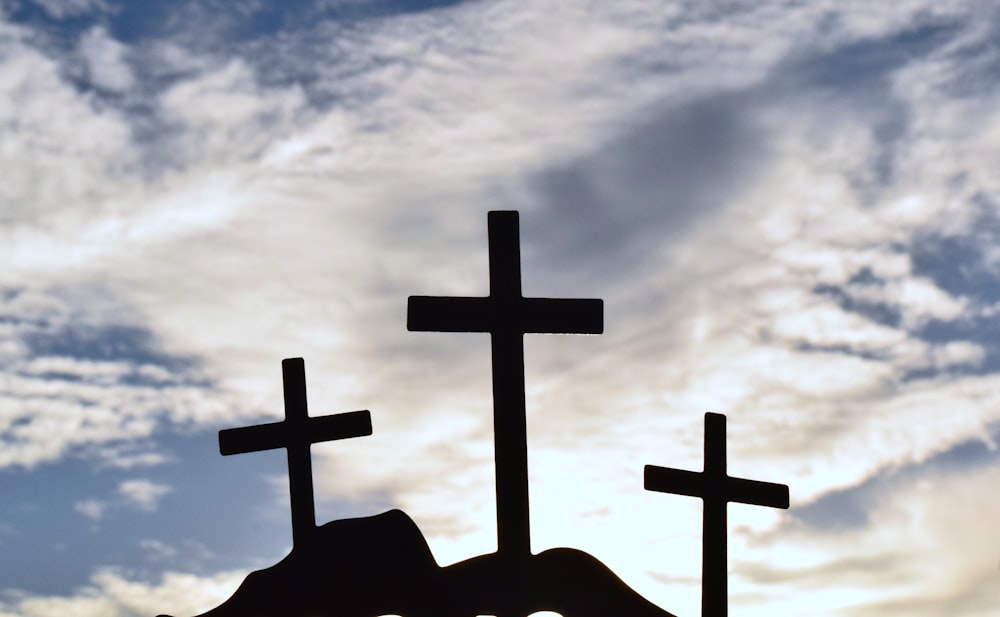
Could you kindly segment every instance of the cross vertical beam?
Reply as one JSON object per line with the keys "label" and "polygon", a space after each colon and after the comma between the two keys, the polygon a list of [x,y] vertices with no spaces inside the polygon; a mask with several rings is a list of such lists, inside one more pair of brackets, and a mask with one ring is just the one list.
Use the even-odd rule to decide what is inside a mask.
{"label": "cross vertical beam", "polygon": [[285,419],[280,422],[222,430],[219,434],[220,451],[222,456],[282,448],[286,449],[292,524],[293,547],[305,544],[316,528],[314,496],[310,447],[314,443],[371,435],[372,431],[370,412],[366,410],[312,418],[308,417],[304,364],[302,357],[282,360]]}
{"label": "cross vertical beam", "polygon": [[647,465],[644,470],[644,488],[648,490],[703,498],[702,617],[727,617],[728,611],[727,536],[727,506],[729,501],[785,509],[789,508],[789,488],[784,485],[730,477],[727,473],[726,442],[726,415],[706,412],[704,439],[704,471],[696,472]]}
{"label": "cross vertical beam", "polygon": [[407,327],[409,331],[478,332],[491,334],[492,374],[494,413],[498,554],[516,558],[525,558],[531,555],[530,545],[523,334],[528,333],[565,333],[598,334],[603,333],[603,302],[598,299],[572,299],[526,298],[522,297],[518,213],[514,211],[490,211],[488,216],[490,294],[486,297],[445,297],[413,296],[409,297]]}
{"label": "cross vertical beam", "polygon": [[286,453],[289,476],[289,491],[293,536],[293,545],[297,544],[296,531],[310,530],[316,527],[313,481],[311,463],[311,442],[307,431],[308,413],[304,367],[304,361],[290,361],[286,360],[282,362],[283,382],[283,393],[286,429],[289,435],[286,447]]}
{"label": "cross vertical beam", "polygon": [[[495,467],[498,546],[498,552],[522,556],[530,556],[530,532],[523,333],[511,327],[505,332],[500,324],[496,324],[497,331],[491,332],[492,387],[494,403]],[[516,302],[522,298],[518,221],[516,212],[513,217],[499,216],[495,213],[488,213],[490,296],[501,309],[516,310]]]}

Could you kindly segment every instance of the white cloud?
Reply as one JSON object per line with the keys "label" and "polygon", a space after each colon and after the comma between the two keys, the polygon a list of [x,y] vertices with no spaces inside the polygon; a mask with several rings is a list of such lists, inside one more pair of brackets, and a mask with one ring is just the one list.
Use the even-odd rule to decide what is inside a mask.
{"label": "white cloud", "polygon": [[999,597],[995,585],[998,534],[986,524],[1000,504],[992,488],[1000,477],[1000,468],[992,467],[958,473],[930,473],[897,485],[876,497],[869,524],[857,530],[837,531],[784,529],[771,548],[775,563],[782,564],[780,568],[749,563],[735,563],[735,593],[749,580],[767,583],[771,591],[767,598],[755,599],[749,596],[740,610],[748,615],[771,614],[780,609],[787,614],[834,615],[935,615],[947,612],[975,617],[989,615]]}
{"label": "white cloud", "polygon": [[173,491],[172,487],[166,484],[156,483],[144,478],[122,481],[118,487],[118,494],[131,506],[144,511],[151,512],[158,509],[160,500],[165,496]]}
{"label": "white cloud", "polygon": [[212,576],[201,577],[185,573],[165,572],[158,583],[150,584],[130,580],[114,570],[101,570],[94,575],[90,584],[71,596],[30,596],[7,603],[0,603],[0,615],[10,614],[22,617],[139,617],[166,613],[179,616],[200,614],[219,604],[230,596],[245,576],[245,571],[221,572]]}
{"label": "white cloud", "polygon": [[99,521],[102,519],[108,504],[103,501],[95,499],[89,499],[74,503],[74,509],[81,514],[95,522]]}
{"label": "white cloud", "polygon": [[113,383],[130,372],[129,363],[121,362],[91,361],[62,356],[43,356],[32,358],[22,365],[22,371],[28,375],[39,376],[53,374],[78,377],[99,383]]}
{"label": "white cloud", "polygon": [[84,60],[90,82],[98,87],[111,92],[121,93],[130,89],[135,83],[134,75],[126,60],[127,52],[127,47],[110,36],[106,30],[96,26],[80,38],[79,51]]}
{"label": "white cloud", "polygon": [[986,356],[986,350],[980,345],[966,341],[952,341],[938,347],[934,351],[934,357],[935,365],[941,368],[966,365],[971,366],[980,366],[983,362]]}
{"label": "white cloud", "polygon": [[[202,388],[183,387],[161,390],[153,388],[117,385],[106,387],[91,384],[11,377],[5,380],[4,392],[0,394],[0,426],[5,432],[5,446],[0,457],[0,467],[17,466],[31,468],[41,463],[57,460],[71,450],[101,444],[111,444],[150,437],[168,410],[181,412],[175,419],[183,423],[192,422],[195,418],[208,419],[202,414],[219,412],[226,408],[217,399],[206,394]],[[90,449],[90,454],[100,457],[102,452],[108,455],[107,464],[122,466],[123,462],[115,458],[117,449],[113,447]],[[163,454],[156,451],[139,455],[133,462],[155,463],[167,460]]]}
{"label": "white cloud", "polygon": [[123,443],[117,443],[112,445],[100,444],[87,448],[85,452],[88,458],[97,461],[99,467],[118,469],[132,469],[138,467],[148,467],[160,465],[174,461],[172,457],[156,450],[155,445],[139,441],[130,441]]}
{"label": "white cloud", "polygon": [[[780,293],[779,302],[793,302],[802,308],[775,323],[774,334],[791,341],[800,341],[810,345],[831,347],[840,345],[863,351],[886,351],[903,346],[907,341],[906,332],[879,324],[856,313],[843,309],[829,298],[810,296],[806,290],[797,289],[790,293]],[[785,304],[779,308],[787,308],[790,304]]]}
{"label": "white cloud", "polygon": [[59,616],[74,617],[125,617],[124,613],[115,605],[114,601],[106,597],[94,595],[89,597],[65,598],[33,598],[22,601],[17,608],[21,617],[55,617]]}
{"label": "white cloud", "polygon": [[168,458],[153,445],[128,441],[150,437],[160,422],[171,416],[182,424],[209,419],[202,414],[226,414],[228,396],[213,392],[210,377],[188,358],[173,356],[159,348],[154,336],[136,323],[136,317],[97,288],[40,290],[25,289],[7,293],[0,302],[0,312],[9,326],[0,332],[0,341],[9,343],[5,366],[7,373],[0,387],[0,431],[4,431],[5,446],[0,457],[0,467],[17,465],[29,468],[57,459],[71,451],[82,451],[99,465],[123,467],[164,462]]}
{"label": "white cloud", "polygon": [[98,9],[106,9],[106,4],[105,0],[37,0],[37,4],[41,6],[51,17],[58,19],[72,17]]}
{"label": "white cloud", "polygon": [[890,293],[898,294],[898,303],[903,310],[905,325],[914,328],[932,318],[948,321],[953,320],[961,316],[965,310],[965,302],[951,296],[925,278],[915,277],[902,282],[898,289],[893,289]]}
{"label": "white cloud", "polygon": [[147,553],[149,559],[155,561],[170,559],[176,556],[179,551],[175,547],[155,539],[144,539],[139,542],[140,547]]}
{"label": "white cloud", "polygon": [[181,139],[174,147],[184,149],[182,160],[188,165],[205,164],[210,167],[247,157],[257,157],[265,149],[286,137],[300,115],[309,116],[304,96],[299,88],[291,87],[270,90],[262,87],[257,81],[251,69],[242,60],[234,59],[223,66],[179,83],[164,93],[160,100],[161,112],[166,122],[180,126]]}
{"label": "white cloud", "polygon": [[7,173],[0,191],[0,230],[5,244],[14,249],[13,258],[0,280],[7,281],[17,273],[18,254],[27,248],[21,243],[30,237],[59,232],[70,219],[78,223],[103,210],[102,204],[112,195],[129,188],[133,181],[120,173],[138,154],[131,147],[128,125],[122,115],[109,108],[98,108],[93,100],[79,92],[63,79],[58,61],[29,46],[26,34],[15,31],[14,36],[0,36],[0,48],[5,52],[0,67],[0,123],[5,145],[0,152],[0,161]]}

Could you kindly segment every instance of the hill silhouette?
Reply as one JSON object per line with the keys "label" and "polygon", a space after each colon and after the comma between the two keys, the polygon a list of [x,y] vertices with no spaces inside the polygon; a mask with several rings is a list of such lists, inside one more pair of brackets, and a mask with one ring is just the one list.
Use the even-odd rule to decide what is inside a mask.
{"label": "hill silhouette", "polygon": [[539,611],[555,611],[567,617],[675,617],[637,594],[597,559],[582,551],[565,548],[550,549],[516,564],[495,553],[480,556],[445,567],[438,566],[416,524],[401,510],[392,510],[372,517],[337,520],[317,528],[309,543],[294,547],[288,556],[274,566],[250,573],[230,599],[198,617],[377,617],[381,615],[400,615],[404,617],[474,617],[478,615],[526,615]]}

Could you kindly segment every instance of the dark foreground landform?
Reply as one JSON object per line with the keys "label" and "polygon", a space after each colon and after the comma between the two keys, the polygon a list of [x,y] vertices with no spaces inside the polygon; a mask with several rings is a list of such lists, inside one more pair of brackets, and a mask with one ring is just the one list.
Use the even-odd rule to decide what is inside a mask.
{"label": "dark foreground landform", "polygon": [[579,550],[564,548],[551,549],[514,564],[497,554],[483,555],[442,568],[437,565],[419,529],[403,511],[393,510],[373,517],[339,520],[318,528],[308,546],[294,548],[286,558],[270,568],[250,573],[230,599],[198,617],[377,617],[383,615],[400,615],[404,617],[474,617],[478,615],[526,615],[539,611],[554,611],[566,617],[676,617],[639,596],[597,559]]}

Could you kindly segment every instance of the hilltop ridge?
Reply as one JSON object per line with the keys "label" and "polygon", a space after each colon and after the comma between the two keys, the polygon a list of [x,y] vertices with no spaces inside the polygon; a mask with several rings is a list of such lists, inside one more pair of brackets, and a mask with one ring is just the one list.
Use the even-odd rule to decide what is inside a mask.
{"label": "hilltop ridge", "polygon": [[375,516],[334,521],[317,528],[311,543],[295,547],[285,558],[270,568],[250,573],[228,601],[196,617],[375,617],[392,614],[408,617],[473,617],[477,615],[526,615],[539,611],[555,611],[567,617],[608,617],[626,614],[635,617],[676,617],[641,597],[594,557],[582,551],[565,548],[550,549],[514,565],[495,553],[479,556],[443,568],[438,565],[416,524],[401,510],[392,510]]}

